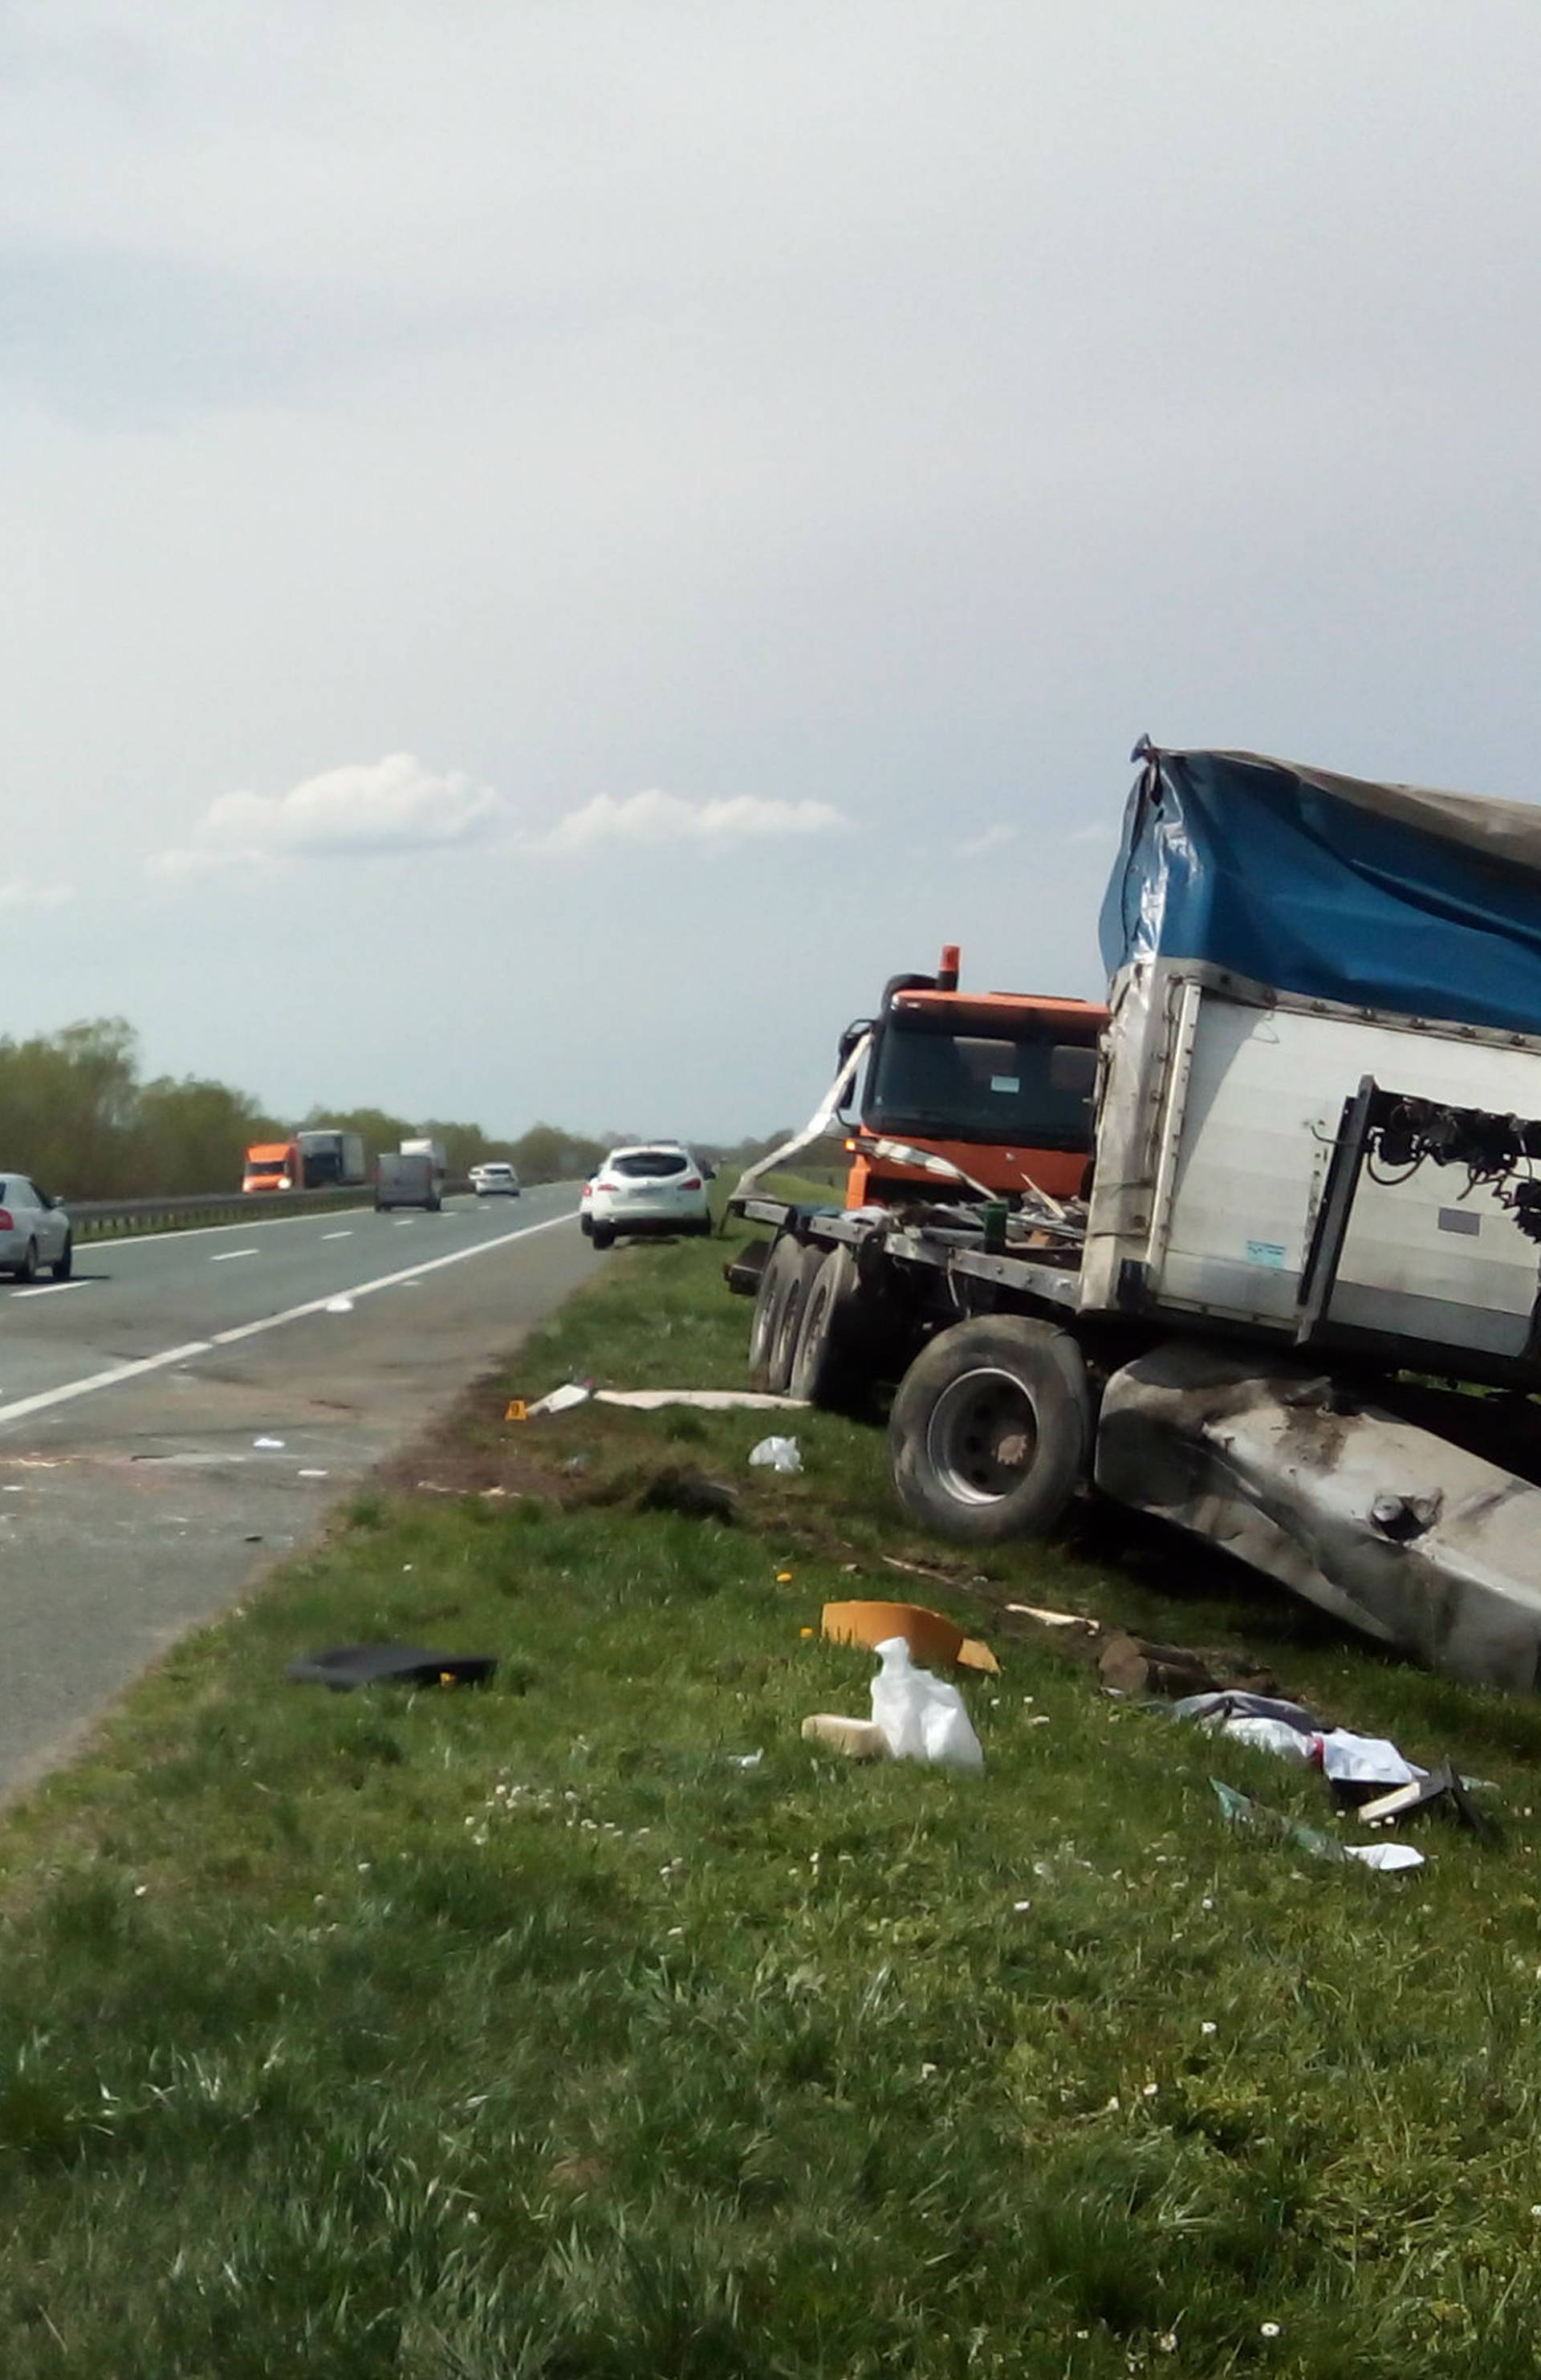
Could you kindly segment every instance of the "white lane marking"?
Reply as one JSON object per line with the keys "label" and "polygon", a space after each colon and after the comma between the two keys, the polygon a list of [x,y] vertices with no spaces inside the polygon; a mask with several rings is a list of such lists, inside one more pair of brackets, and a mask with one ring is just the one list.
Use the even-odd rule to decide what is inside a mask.
{"label": "white lane marking", "polygon": [[351,1229],[322,1233],[322,1237],[325,1241],[334,1241],[347,1237],[352,1235]]}
{"label": "white lane marking", "polygon": [[117,1383],[212,1351],[212,1342],[200,1340],[133,1363],[121,1365],[59,1388],[0,1407],[0,1420],[9,1421]]}
{"label": "white lane marking", "polygon": [[[185,1344],[0,1406],[0,1427],[103,1389],[164,1369],[212,1351],[215,1345],[228,1345],[328,1310],[331,1301],[322,1297],[204,1340]],[[348,1293],[356,1299],[455,1264],[470,1260],[493,1249],[575,1221],[576,1210],[500,1236],[497,1240],[473,1245],[355,1287]]]}
{"label": "white lane marking", "polygon": [[394,1228],[404,1228],[410,1227],[416,1218],[393,1218]]}
{"label": "white lane marking", "polygon": [[255,1257],[261,1252],[256,1248],[244,1248],[232,1251],[221,1252],[211,1257],[209,1261],[213,1262],[229,1261],[247,1257]]}
{"label": "white lane marking", "polygon": [[[356,1286],[347,1293],[355,1301],[374,1292],[411,1282],[439,1269],[576,1220],[576,1215],[572,1212],[501,1236],[497,1240],[460,1249]],[[328,1312],[334,1301],[321,1297],[258,1321],[214,1334],[213,1345],[230,1344],[312,1314]],[[7,1418],[10,1409],[0,1405],[0,1424]]]}
{"label": "white lane marking", "polygon": [[91,1279],[76,1281],[70,1281],[16,1290],[10,1293],[13,1300],[55,1294],[76,1289],[81,1289],[96,1285]]}

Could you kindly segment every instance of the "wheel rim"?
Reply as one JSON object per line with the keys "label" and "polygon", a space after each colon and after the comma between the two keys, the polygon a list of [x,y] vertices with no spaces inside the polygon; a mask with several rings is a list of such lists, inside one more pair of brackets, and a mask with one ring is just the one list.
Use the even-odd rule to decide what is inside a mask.
{"label": "wheel rim", "polygon": [[1033,1404],[1018,1378],[998,1367],[980,1367],[950,1383],[937,1400],[927,1428],[927,1448],[931,1466],[948,1494],[959,1501],[977,1504],[999,1503],[1023,1484],[1034,1466],[1037,1447],[1037,1428]]}

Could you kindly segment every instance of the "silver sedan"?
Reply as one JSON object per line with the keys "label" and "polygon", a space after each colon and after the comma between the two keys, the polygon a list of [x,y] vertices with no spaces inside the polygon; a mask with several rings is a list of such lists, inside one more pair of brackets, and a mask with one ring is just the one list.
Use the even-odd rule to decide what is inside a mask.
{"label": "silver sedan", "polygon": [[42,1192],[30,1178],[0,1170],[0,1269],[26,1282],[35,1280],[41,1269],[46,1265],[56,1281],[68,1279],[72,1270],[73,1239],[69,1218],[64,1208]]}

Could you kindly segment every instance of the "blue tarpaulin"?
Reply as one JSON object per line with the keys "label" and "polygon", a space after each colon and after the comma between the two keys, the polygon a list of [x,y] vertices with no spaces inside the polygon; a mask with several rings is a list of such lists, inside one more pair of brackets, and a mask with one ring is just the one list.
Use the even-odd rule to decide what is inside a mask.
{"label": "blue tarpaulin", "polygon": [[1145,765],[1132,795],[1101,919],[1102,955],[1110,977],[1137,958],[1205,961],[1282,991],[1408,1014],[1541,1034],[1541,807],[1348,779],[1247,753],[1145,750]]}

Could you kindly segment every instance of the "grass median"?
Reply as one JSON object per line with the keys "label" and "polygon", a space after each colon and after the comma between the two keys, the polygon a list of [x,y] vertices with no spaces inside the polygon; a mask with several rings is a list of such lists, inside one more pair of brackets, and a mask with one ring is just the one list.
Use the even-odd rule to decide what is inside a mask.
{"label": "grass median", "polygon": [[[828,1415],[795,1416],[806,1471],[785,1480],[746,1468],[766,1417],[599,1409],[510,1426],[503,1401],[576,1376],[616,1386],[739,1385],[748,1309],[721,1287],[721,1242],[625,1250],[522,1354],[237,1613],[186,1640],[130,1694],[82,1757],[0,1825],[0,2327],[6,2379],[233,2380],[267,2374],[440,2380],[623,2380],[1265,2372],[1300,2376],[1532,2374],[1541,2193],[1536,1713],[1386,1662],[1183,1546],[1089,1524],[1074,1547],[1010,1549],[974,1567],[909,1536],[890,1507],[880,1435]],[[1191,1643],[1241,1638],[1300,1696],[1494,1779],[1511,1823],[1491,1847],[1428,1820],[1426,1867],[1402,1879],[1342,1869],[1225,1827],[1209,1774],[1328,1828],[1319,1780],[1115,1703],[1003,1612],[1010,1599],[1066,1604]],[[870,1661],[809,1635],[826,1597],[914,1594],[990,1636],[1003,1673],[965,1688],[988,1762],[982,1779],[816,1756],[797,1732],[811,1709],[864,1710]],[[377,1635],[500,1657],[488,1689],[334,1695],[284,1682],[295,1652]],[[735,1488],[734,1524],[668,1509],[697,1474]]]}

